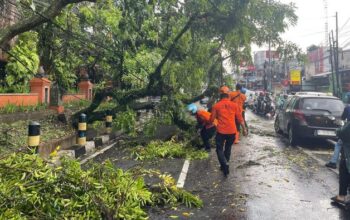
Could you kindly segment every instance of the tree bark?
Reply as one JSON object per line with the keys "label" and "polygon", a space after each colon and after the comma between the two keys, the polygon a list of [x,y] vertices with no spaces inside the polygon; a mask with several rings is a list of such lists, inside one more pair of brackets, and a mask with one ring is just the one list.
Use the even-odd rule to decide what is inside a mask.
{"label": "tree bark", "polygon": [[38,26],[49,21],[54,18],[69,4],[77,3],[85,1],[94,2],[97,0],[56,0],[51,2],[51,4],[46,10],[41,13],[35,13],[34,15],[24,19],[12,25],[7,27],[4,29],[0,31],[0,47],[5,47],[7,42],[11,40],[11,39],[19,34],[29,31]]}

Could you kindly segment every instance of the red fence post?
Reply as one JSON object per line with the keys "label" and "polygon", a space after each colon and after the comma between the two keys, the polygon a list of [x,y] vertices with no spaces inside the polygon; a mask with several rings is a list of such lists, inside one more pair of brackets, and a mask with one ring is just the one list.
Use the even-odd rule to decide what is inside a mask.
{"label": "red fence post", "polygon": [[92,100],[92,93],[93,85],[89,80],[86,80],[82,81],[78,84],[79,90],[80,93],[85,95],[85,99],[88,100]]}
{"label": "red fence post", "polygon": [[32,78],[34,79],[30,80],[30,92],[33,93],[37,93],[38,95],[38,102],[41,103],[49,104],[50,102],[50,89],[51,81],[46,78]]}

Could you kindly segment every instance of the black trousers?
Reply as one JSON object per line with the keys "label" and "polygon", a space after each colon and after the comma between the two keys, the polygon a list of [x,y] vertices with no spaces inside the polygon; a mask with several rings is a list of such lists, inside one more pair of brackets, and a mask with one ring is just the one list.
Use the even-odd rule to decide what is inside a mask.
{"label": "black trousers", "polygon": [[348,195],[347,194],[347,190],[350,185],[350,174],[346,166],[346,162],[344,158],[343,157],[340,161],[339,168],[339,195],[344,196]]}
{"label": "black trousers", "polygon": [[201,129],[200,134],[204,144],[204,146],[206,150],[210,150],[211,149],[210,144],[210,139],[214,136],[216,131],[216,127],[215,126],[208,128],[206,128],[205,126]]}
{"label": "black trousers", "polygon": [[235,134],[225,134],[217,133],[216,136],[216,150],[218,159],[221,166],[224,167],[226,166],[230,159],[232,145],[234,142],[235,138]]}

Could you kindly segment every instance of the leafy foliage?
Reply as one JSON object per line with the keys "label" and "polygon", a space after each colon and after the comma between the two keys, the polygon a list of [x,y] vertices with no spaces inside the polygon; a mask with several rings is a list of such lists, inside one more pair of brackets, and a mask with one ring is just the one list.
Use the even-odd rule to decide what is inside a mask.
{"label": "leafy foliage", "polygon": [[136,123],[136,113],[132,110],[128,108],[126,111],[122,112],[116,116],[112,123],[112,125],[115,129],[124,131],[125,132],[131,135],[135,135],[136,133],[135,125]]}
{"label": "leafy foliage", "polygon": [[[102,164],[94,164],[86,170],[82,170],[78,162],[70,159],[64,159],[60,167],[53,167],[35,154],[29,154],[20,153],[11,155],[0,160],[0,184],[1,190],[0,195],[0,219],[24,219],[28,218],[41,219],[99,219],[103,218],[108,219],[147,219],[147,215],[144,209],[146,205],[174,204],[182,203],[188,206],[202,207],[202,201],[197,197],[181,189],[177,189],[172,178],[168,176],[164,176],[157,173],[148,171],[138,172],[127,172],[114,167],[111,162],[107,161]],[[160,189],[153,193],[147,188],[141,175],[157,174],[162,181],[156,186]],[[8,172],[9,168],[12,172]]]}
{"label": "leafy foliage", "polygon": [[[295,8],[294,4],[284,4],[277,1],[270,2],[258,0],[245,1],[239,0],[186,1],[172,0],[147,1],[127,0],[115,1],[109,0],[100,0],[93,3],[85,3],[73,5],[66,8],[51,22],[41,26],[37,30],[39,34],[39,53],[43,64],[52,79],[58,82],[62,90],[67,90],[75,84],[79,70],[84,68],[94,83],[101,85],[91,105],[83,111],[89,115],[93,114],[106,96],[112,96],[119,108],[117,112],[122,111],[136,99],[151,96],[162,96],[171,99],[176,99],[180,102],[185,98],[197,96],[213,87],[218,87],[226,81],[224,77],[223,62],[229,60],[234,66],[251,59],[251,43],[263,44],[269,42],[278,42],[280,33],[284,32],[288,27],[296,23],[297,18],[294,12]],[[183,105],[175,103],[177,108],[169,109],[172,120],[176,123],[182,122],[181,111],[177,110]],[[96,113],[97,117],[90,118],[102,120],[104,115]],[[113,87],[104,86],[111,80]]]}
{"label": "leafy foliage", "polygon": [[187,147],[182,143],[177,143],[173,140],[165,142],[157,141],[153,141],[146,146],[139,146],[132,150],[133,157],[137,160],[153,160],[157,158],[184,158],[191,159],[195,160],[208,158],[208,153],[204,151],[200,150],[196,150],[192,147]]}
{"label": "leafy foliage", "polygon": [[158,205],[164,205],[168,204],[174,206],[179,202],[186,205],[188,207],[201,207],[203,206],[203,202],[199,198],[199,197],[192,194],[188,192],[187,191],[176,187],[176,182],[174,178],[170,175],[164,174],[162,174],[156,171],[148,171],[148,173],[152,175],[156,175],[163,181],[155,185],[159,190],[154,192],[153,195],[153,201]]}
{"label": "leafy foliage", "polygon": [[37,72],[39,63],[39,57],[37,51],[37,44],[38,38],[36,32],[31,31],[24,33],[19,36],[17,44],[13,47],[11,49],[9,53],[10,54],[9,61],[6,66],[6,76],[4,86],[7,88],[8,92],[28,92],[29,88],[29,81],[33,76]]}

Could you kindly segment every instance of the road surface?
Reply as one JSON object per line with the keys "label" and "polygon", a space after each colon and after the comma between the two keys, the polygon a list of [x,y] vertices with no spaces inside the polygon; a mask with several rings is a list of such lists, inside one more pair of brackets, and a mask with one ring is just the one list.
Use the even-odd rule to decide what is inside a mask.
{"label": "road surface", "polygon": [[[189,161],[188,171],[183,183],[185,189],[200,196],[204,203],[204,207],[200,209],[181,207],[175,209],[162,207],[149,209],[150,219],[170,219],[170,216],[178,216],[178,219],[250,219],[254,220],[301,219],[313,220],[326,219],[350,219],[350,213],[331,204],[330,198],[338,193],[338,174],[324,165],[330,157],[332,152],[332,145],[326,142],[309,141],[301,146],[295,147],[288,146],[286,138],[275,134],[272,120],[267,120],[248,112],[247,116],[250,132],[249,136],[242,138],[241,143],[234,145],[230,165],[231,174],[227,178],[223,177],[216,155],[215,148],[211,151],[209,159],[197,161]],[[171,159],[149,164],[148,166],[171,174],[177,180],[183,170],[185,159]],[[117,148],[112,148],[93,160],[102,161],[110,158],[117,166],[127,169],[134,166],[136,162],[125,159],[125,151]]]}

